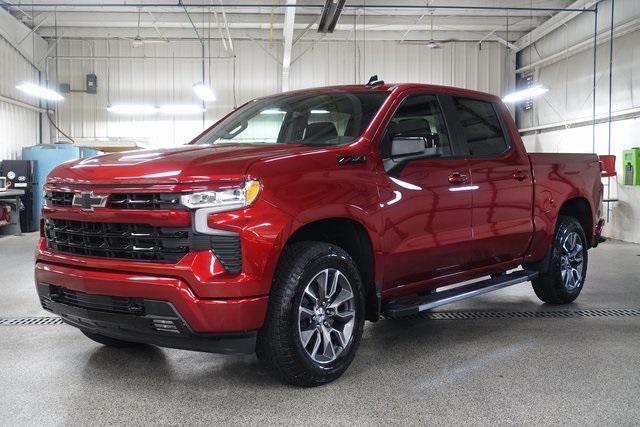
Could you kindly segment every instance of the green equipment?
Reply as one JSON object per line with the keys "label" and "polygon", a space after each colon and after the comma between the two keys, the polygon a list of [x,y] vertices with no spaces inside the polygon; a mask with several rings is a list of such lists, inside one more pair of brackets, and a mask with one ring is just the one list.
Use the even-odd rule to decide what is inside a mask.
{"label": "green equipment", "polygon": [[640,147],[636,147],[631,149],[625,150],[623,152],[623,167],[624,185],[640,185]]}

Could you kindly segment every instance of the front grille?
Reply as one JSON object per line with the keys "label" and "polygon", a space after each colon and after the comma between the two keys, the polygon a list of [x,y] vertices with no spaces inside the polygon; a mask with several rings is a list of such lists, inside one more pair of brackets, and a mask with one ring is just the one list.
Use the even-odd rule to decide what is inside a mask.
{"label": "front grille", "polygon": [[57,219],[47,219],[45,223],[45,234],[48,246],[52,250],[84,256],[148,261],[171,262],[176,262],[191,250],[191,228],[183,228],[157,227],[143,224],[103,223]]}
{"label": "front grille", "polygon": [[173,194],[149,193],[127,193],[125,194],[113,194],[109,196],[108,207],[118,209],[167,209],[186,208],[180,205],[179,195]]}
{"label": "front grille", "polygon": [[50,286],[50,298],[42,297],[41,300],[42,305],[46,308],[49,300],[82,308],[117,313],[144,315],[144,300],[140,298],[121,297],[90,294],[74,291],[58,286]]}
{"label": "front grille", "polygon": [[[180,204],[180,197],[178,194],[164,193],[115,193],[109,195],[107,207],[115,209],[133,209],[137,210],[172,209],[187,209]],[[73,206],[73,202],[74,192],[54,191],[47,191],[45,195],[46,204],[50,206],[67,207]]]}
{"label": "front grille", "polygon": [[216,257],[222,264],[225,269],[226,270],[233,273],[239,273],[242,269],[242,258],[240,236],[238,235],[222,235],[218,236],[211,236],[210,241],[211,247]]}
{"label": "front grille", "polygon": [[46,191],[45,196],[46,204],[52,206],[72,206],[73,199],[74,193],[70,192],[52,191]]}

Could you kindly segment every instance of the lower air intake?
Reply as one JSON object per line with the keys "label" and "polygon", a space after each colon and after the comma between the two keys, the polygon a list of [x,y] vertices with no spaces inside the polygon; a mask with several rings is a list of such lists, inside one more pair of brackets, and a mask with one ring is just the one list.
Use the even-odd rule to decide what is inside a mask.
{"label": "lower air intake", "polygon": [[153,319],[153,324],[156,331],[160,332],[164,332],[175,333],[179,334],[180,332],[173,320],[157,319]]}

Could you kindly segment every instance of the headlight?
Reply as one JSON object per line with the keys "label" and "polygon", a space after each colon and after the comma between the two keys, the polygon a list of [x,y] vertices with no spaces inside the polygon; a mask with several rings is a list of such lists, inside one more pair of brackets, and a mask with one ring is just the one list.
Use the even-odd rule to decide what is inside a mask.
{"label": "headlight", "polygon": [[191,209],[209,208],[208,212],[220,212],[243,208],[252,204],[255,200],[260,192],[260,183],[256,180],[248,180],[243,187],[232,188],[223,190],[199,192],[182,195],[180,198],[181,204]]}

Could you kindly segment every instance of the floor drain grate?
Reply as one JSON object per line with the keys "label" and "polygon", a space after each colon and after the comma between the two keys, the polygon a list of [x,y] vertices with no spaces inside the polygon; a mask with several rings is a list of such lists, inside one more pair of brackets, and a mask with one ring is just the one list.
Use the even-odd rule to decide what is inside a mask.
{"label": "floor drain grate", "polygon": [[64,324],[61,318],[57,317],[23,317],[21,318],[0,318],[0,326],[20,326],[43,325],[59,325]]}
{"label": "floor drain grate", "polygon": [[[475,311],[453,312],[430,312],[422,313],[412,317],[416,317],[425,318],[433,320],[454,320],[477,319],[499,319],[522,318],[588,318],[611,317],[633,317],[640,316],[640,309],[586,309],[584,310],[563,310],[541,311],[511,311],[507,312],[493,311]],[[64,324],[63,320],[58,317],[23,317],[21,318],[0,318],[0,326],[28,326],[51,325],[60,325]]]}
{"label": "floor drain grate", "polygon": [[586,309],[582,310],[563,310],[541,311],[512,311],[508,312],[490,311],[443,312],[428,312],[417,316],[434,320],[482,319],[532,318],[586,318],[609,317],[629,317],[640,316],[640,309]]}

